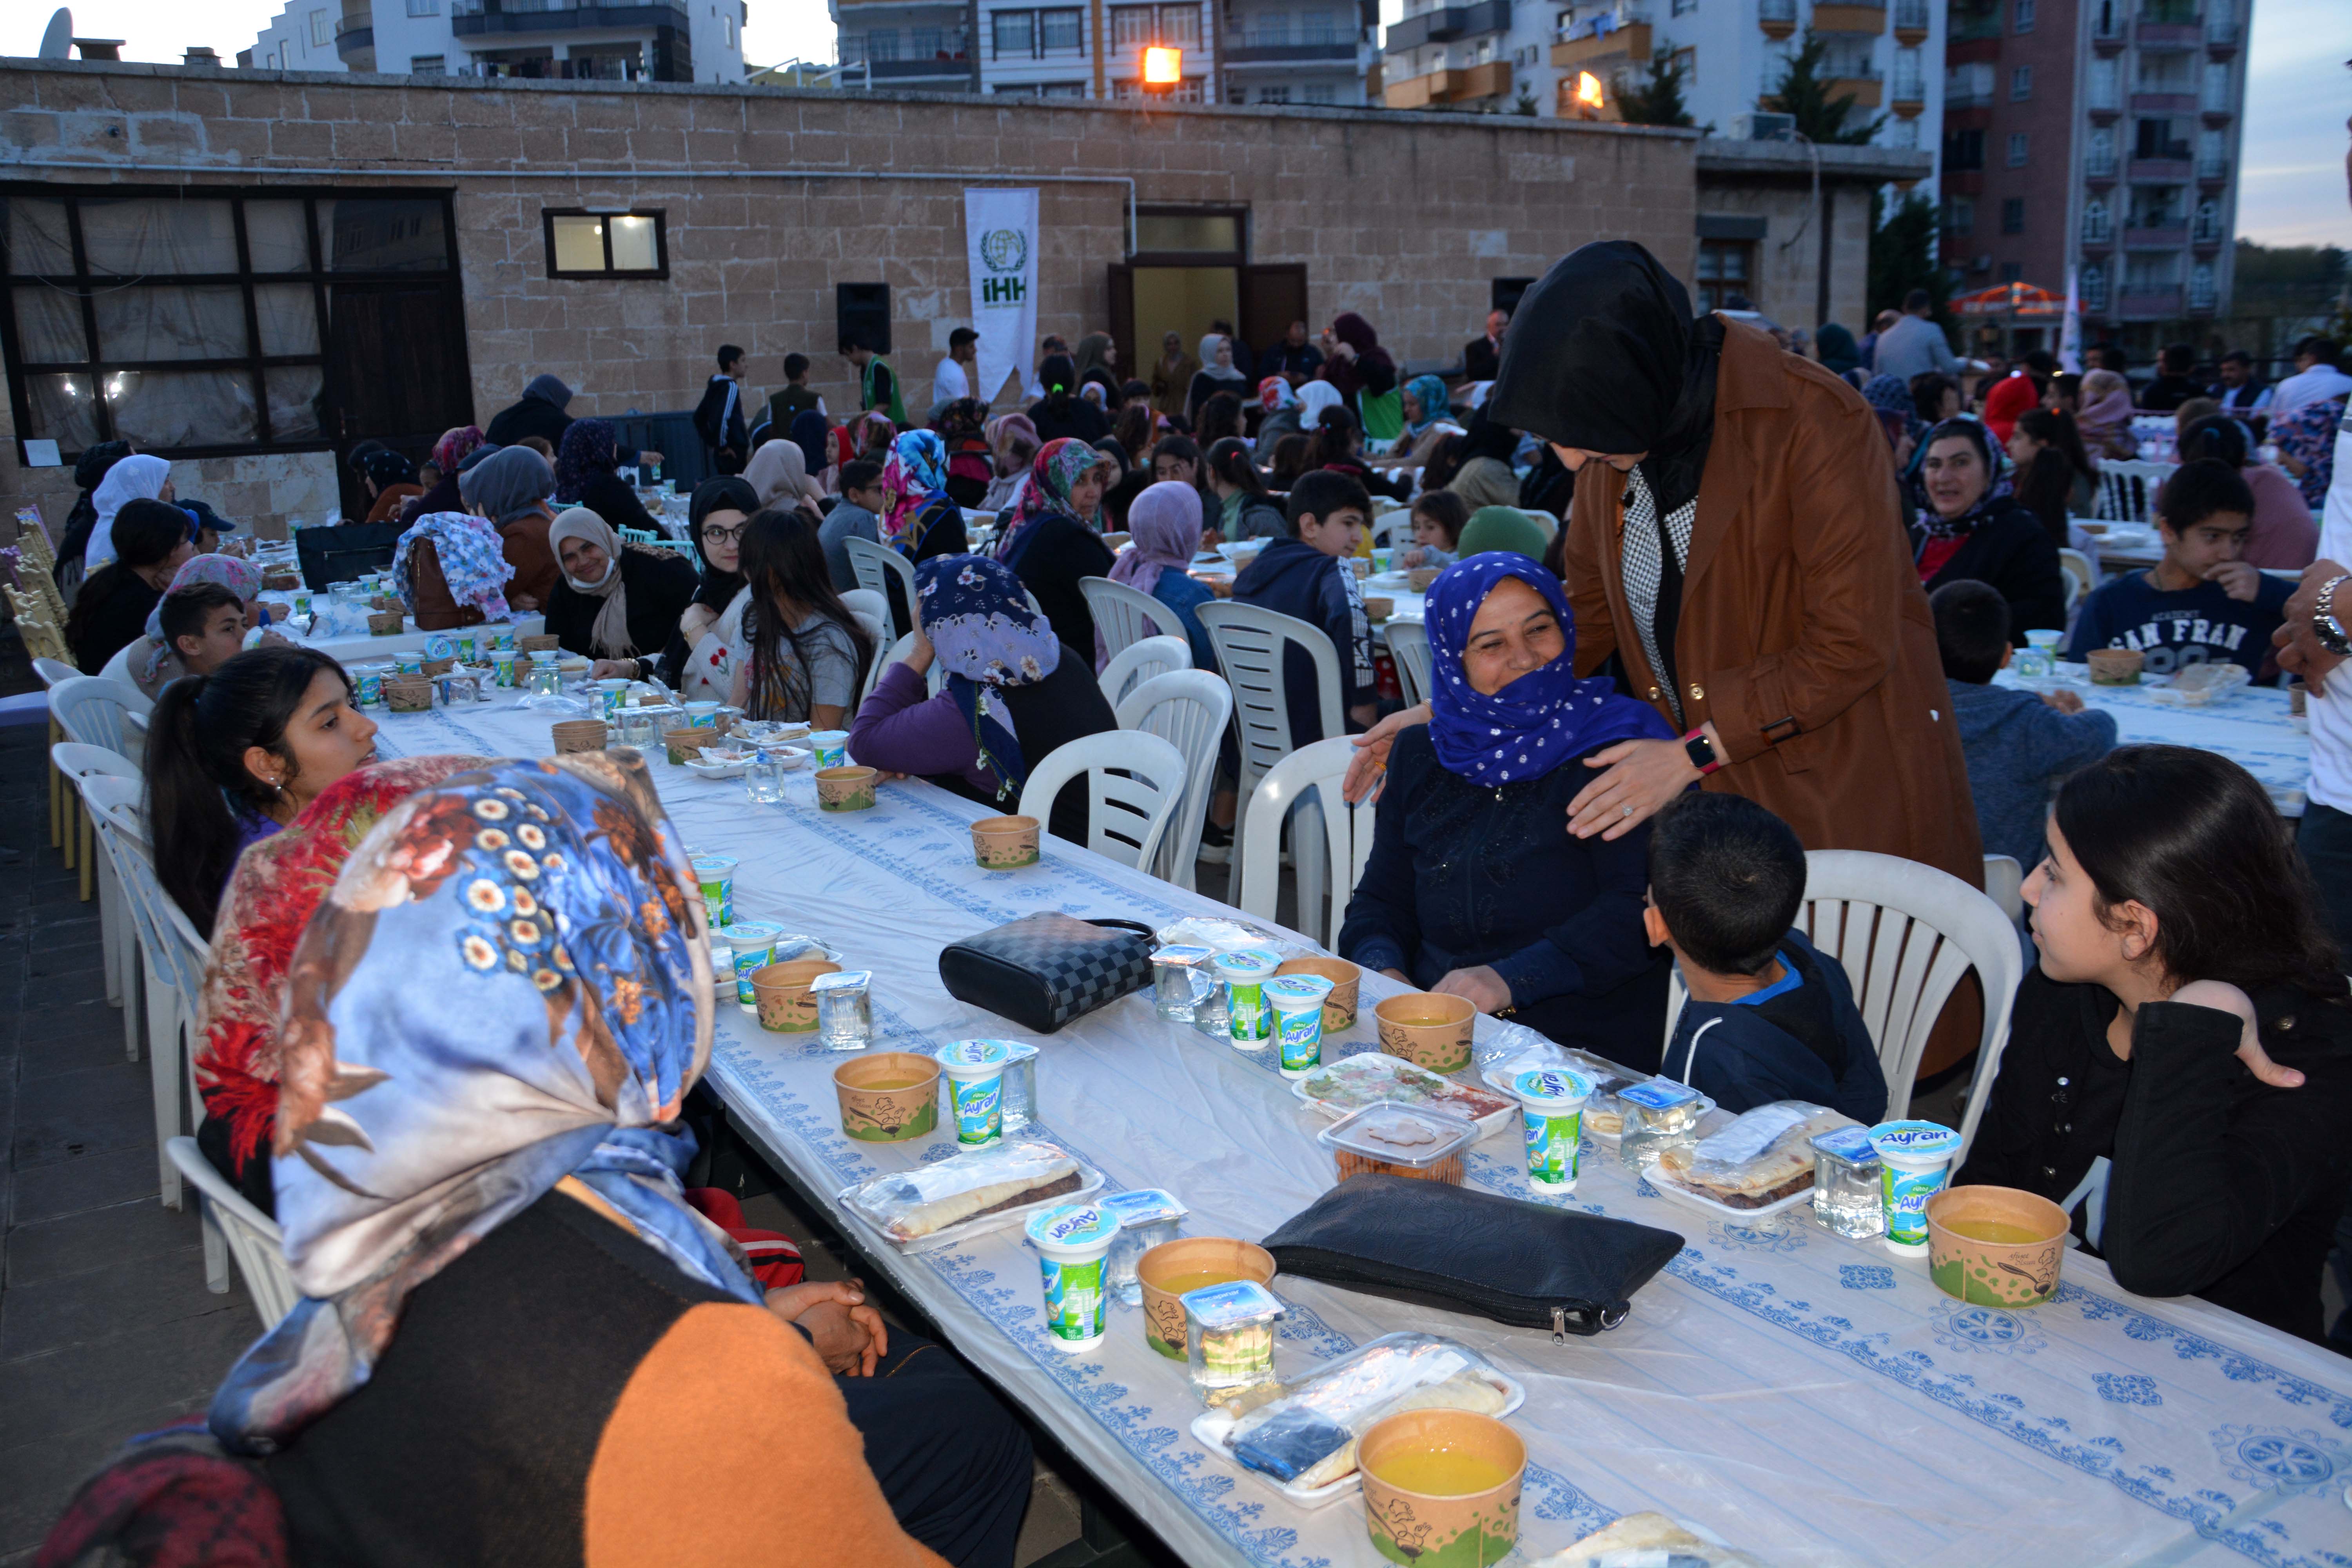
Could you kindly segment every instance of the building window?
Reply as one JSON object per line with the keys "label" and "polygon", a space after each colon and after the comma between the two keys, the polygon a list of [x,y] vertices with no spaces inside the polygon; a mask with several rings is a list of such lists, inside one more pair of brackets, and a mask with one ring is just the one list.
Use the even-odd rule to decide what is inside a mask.
{"label": "building window", "polygon": [[665,220],[663,212],[598,214],[578,210],[543,210],[548,276],[559,279],[662,279],[667,276]]}
{"label": "building window", "polygon": [[1087,95],[1087,85],[1082,81],[1066,81],[1043,84],[1037,90],[1038,96],[1050,99],[1085,99]]}
{"label": "building window", "polygon": [[411,57],[411,74],[420,76],[440,76],[446,74],[446,57],[441,55]]}
{"label": "building window", "polygon": [[736,47],[735,19],[731,16],[721,16],[724,47],[731,49]]}
{"label": "building window", "polygon": [[2033,31],[2035,22],[2036,0],[2014,0],[2013,14],[2013,31],[2018,34],[2025,34]]}
{"label": "building window", "polygon": [[2005,284],[2019,282],[2022,278],[2022,268],[2021,263],[2013,262],[2002,262],[1999,269],[1999,281]]}
{"label": "building window", "polygon": [[1748,295],[1753,272],[1754,243],[1748,240],[1702,239],[1699,243],[1697,286],[1699,310],[1708,311],[1726,308],[1726,302],[1732,295]]}
{"label": "building window", "polygon": [[1698,8],[1698,0],[1672,0],[1670,15],[1678,16],[1696,12]]}
{"label": "building window", "polygon": [[406,15],[411,17],[429,17],[440,15],[440,0],[406,0]]}
{"label": "building window", "polygon": [[2164,291],[2179,287],[2180,280],[2180,257],[2177,251],[2134,253],[2126,256],[2123,289],[2126,294]]}
{"label": "building window", "polygon": [[2135,158],[2154,161],[2187,161],[2191,155],[2190,144],[2186,141],[2176,137],[2173,132],[2173,121],[2167,118],[2142,118],[2136,121]]}
{"label": "building window", "polygon": [[2106,276],[2103,267],[2095,263],[2084,268],[2080,275],[2081,300],[2084,310],[2095,312],[2103,312],[2106,306]]}
{"label": "building window", "polygon": [[1306,84],[1303,89],[1303,101],[1308,105],[1334,105],[1337,100],[1336,85],[1328,81]]}
{"label": "building window", "polygon": [[1039,13],[1040,24],[1041,53],[1081,53],[1084,47],[1082,26],[1083,11],[1080,7],[1044,10]]}
{"label": "building window", "polygon": [[1035,51],[1035,14],[1028,11],[1000,11],[993,14],[992,19],[993,50],[996,58],[1034,58]]}
{"label": "building window", "polygon": [[2008,151],[2007,161],[2010,167],[2023,167],[2029,161],[2030,134],[2026,132],[2011,132],[2008,139]]}
{"label": "building window", "polygon": [[2011,101],[2021,101],[2031,99],[2032,88],[2032,68],[2029,65],[2020,65],[2012,70],[2010,95]]}
{"label": "building window", "polygon": [[1919,144],[1919,127],[1916,119],[1896,121],[1892,128],[1892,145],[1897,148],[1916,149]]}
{"label": "building window", "polygon": [[1943,227],[1953,236],[1966,237],[1973,235],[1974,218],[1974,201],[1970,198],[1958,195],[1946,197]]}
{"label": "building window", "polygon": [[2191,58],[2187,53],[2160,53],[2142,52],[2137,57],[2137,89],[2144,92],[2187,93],[2194,90]]}
{"label": "building window", "polygon": [[1260,104],[1287,104],[1289,100],[1289,89],[1286,85],[1259,88],[1257,100]]}
{"label": "building window", "polygon": [[2083,219],[2083,238],[2087,243],[2104,243],[2110,237],[2112,230],[2109,210],[2103,200],[2093,198],[2084,206]]}
{"label": "building window", "polygon": [[1946,172],[1971,172],[1983,170],[1984,163],[1984,131],[1979,127],[1948,132],[1945,137],[1943,163]]}
{"label": "building window", "polygon": [[2002,200],[2000,229],[2003,235],[2022,235],[2025,225],[2025,203],[2023,198],[2011,197]]}
{"label": "building window", "polygon": [[[50,190],[0,198],[0,231],[7,235],[7,381],[19,437],[56,440],[68,459],[96,442],[120,439],[167,458],[322,447],[335,432],[328,363],[357,350],[331,351],[342,289],[396,284],[425,297],[415,347],[421,362],[447,344],[423,340],[452,319],[462,328],[449,204],[446,196],[342,197],[299,192]],[[390,387],[403,367],[370,366]],[[357,321],[383,321],[362,303],[352,310]]]}
{"label": "building window", "polygon": [[2184,222],[2183,187],[2170,185],[2132,187],[2129,227],[2146,229],[2179,228]]}
{"label": "building window", "polygon": [[2192,267],[2189,276],[2188,297],[2189,308],[2195,310],[2210,310],[2215,307],[2217,289],[2214,271],[2210,264],[2200,262]]}
{"label": "building window", "polygon": [[311,47],[324,48],[331,43],[333,34],[330,13],[325,10],[314,10],[310,15],[310,40]]}

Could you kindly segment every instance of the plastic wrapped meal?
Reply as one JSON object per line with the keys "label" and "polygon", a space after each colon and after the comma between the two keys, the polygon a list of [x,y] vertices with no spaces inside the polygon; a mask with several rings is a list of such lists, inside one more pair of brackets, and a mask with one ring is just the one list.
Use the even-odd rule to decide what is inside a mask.
{"label": "plastic wrapped meal", "polygon": [[1816,1163],[1811,1139],[1841,1127],[1858,1125],[1841,1113],[1806,1102],[1788,1100],[1754,1108],[1696,1142],[1670,1145],[1662,1150],[1649,1174],[1694,1196],[1731,1209],[1759,1210],[1811,1191]]}
{"label": "plastic wrapped meal", "polygon": [[1737,1551],[1708,1542],[1658,1512],[1639,1512],[1621,1517],[1610,1526],[1538,1563],[1534,1568],[1759,1568],[1755,1559]]}
{"label": "plastic wrapped meal", "polygon": [[1339,1181],[1368,1173],[1383,1173],[1462,1185],[1465,1178],[1463,1152],[1481,1136],[1476,1124],[1444,1112],[1381,1100],[1318,1132],[1316,1140],[1332,1152]]}
{"label": "plastic wrapped meal", "polygon": [[1079,1191],[1084,1174],[1076,1161],[1055,1147],[1036,1142],[1007,1142],[910,1170],[873,1178],[843,1193],[842,1201],[885,1236],[897,1242],[914,1242],[967,1220],[1032,1205]]}
{"label": "plastic wrapped meal", "polygon": [[1510,1403],[1513,1390],[1500,1373],[1474,1352],[1437,1336],[1401,1331],[1386,1335],[1295,1381],[1250,1391],[1232,1407],[1238,1413],[1225,1444],[1239,1463],[1304,1490],[1328,1485],[1355,1472],[1357,1438],[1389,1415],[1423,1408],[1456,1409],[1499,1416]]}
{"label": "plastic wrapped meal", "polygon": [[1463,1084],[1383,1052],[1367,1051],[1326,1065],[1297,1084],[1297,1096],[1336,1117],[1383,1101],[1430,1107],[1476,1122],[1517,1110],[1517,1100],[1472,1085]]}

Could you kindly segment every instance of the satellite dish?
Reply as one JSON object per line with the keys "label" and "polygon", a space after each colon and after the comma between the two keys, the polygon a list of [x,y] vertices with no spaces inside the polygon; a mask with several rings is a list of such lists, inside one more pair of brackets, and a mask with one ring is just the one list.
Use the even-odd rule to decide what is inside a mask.
{"label": "satellite dish", "polygon": [[69,58],[72,35],[72,19],[68,8],[61,7],[55,12],[47,27],[38,53],[39,58],[59,59]]}

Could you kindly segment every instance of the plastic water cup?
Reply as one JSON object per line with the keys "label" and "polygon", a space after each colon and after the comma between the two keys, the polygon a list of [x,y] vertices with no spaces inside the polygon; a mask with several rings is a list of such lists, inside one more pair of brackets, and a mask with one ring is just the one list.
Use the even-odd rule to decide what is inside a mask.
{"label": "plastic water cup", "polygon": [[1595,1087],[1591,1078],[1567,1068],[1542,1068],[1517,1074],[1512,1086],[1521,1103],[1528,1173],[1531,1187],[1543,1194],[1572,1194],[1578,1183],[1581,1113]]}
{"label": "plastic water cup", "polygon": [[1024,1228],[1028,1240],[1040,1253],[1045,1325],[1054,1348],[1073,1354],[1090,1351],[1103,1341],[1107,1328],[1107,1258],[1121,1224],[1115,1215],[1091,1204],[1061,1205],[1032,1217]]}

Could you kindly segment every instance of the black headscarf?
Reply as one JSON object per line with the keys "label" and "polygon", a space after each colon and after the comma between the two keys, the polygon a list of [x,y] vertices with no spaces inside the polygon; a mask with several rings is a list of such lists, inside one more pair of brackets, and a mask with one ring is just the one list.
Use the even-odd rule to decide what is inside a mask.
{"label": "black headscarf", "polygon": [[1483,407],[1474,413],[1468,424],[1460,457],[1462,463],[1481,457],[1495,458],[1507,465],[1512,463],[1520,440],[1518,431],[1489,416],[1486,408]]}
{"label": "black headscarf", "polygon": [[56,575],[60,592],[66,591],[69,580],[78,582],[79,568],[98,516],[91,494],[116,463],[133,453],[129,442],[117,440],[95,443],[82,450],[75,466],[75,480],[79,491],[68,513],[64,534],[58,546]]}
{"label": "black headscarf", "polygon": [[747,583],[740,572],[722,572],[714,566],[705,551],[701,526],[709,513],[721,510],[738,510],[747,520],[761,510],[754,487],[740,477],[725,476],[706,479],[693,490],[689,504],[690,538],[700,566],[701,581],[690,603],[703,605],[722,612]]}
{"label": "black headscarf", "polygon": [[1641,468],[1662,517],[1696,496],[1713,430],[1716,380],[1723,338],[1721,323],[1711,315],[1695,323],[1686,290],[1644,247],[1632,241],[1604,241],[1585,245],[1560,260],[1524,296],[1513,320],[1486,410],[1496,421],[1534,433],[1550,443],[1602,454],[1647,453]]}

